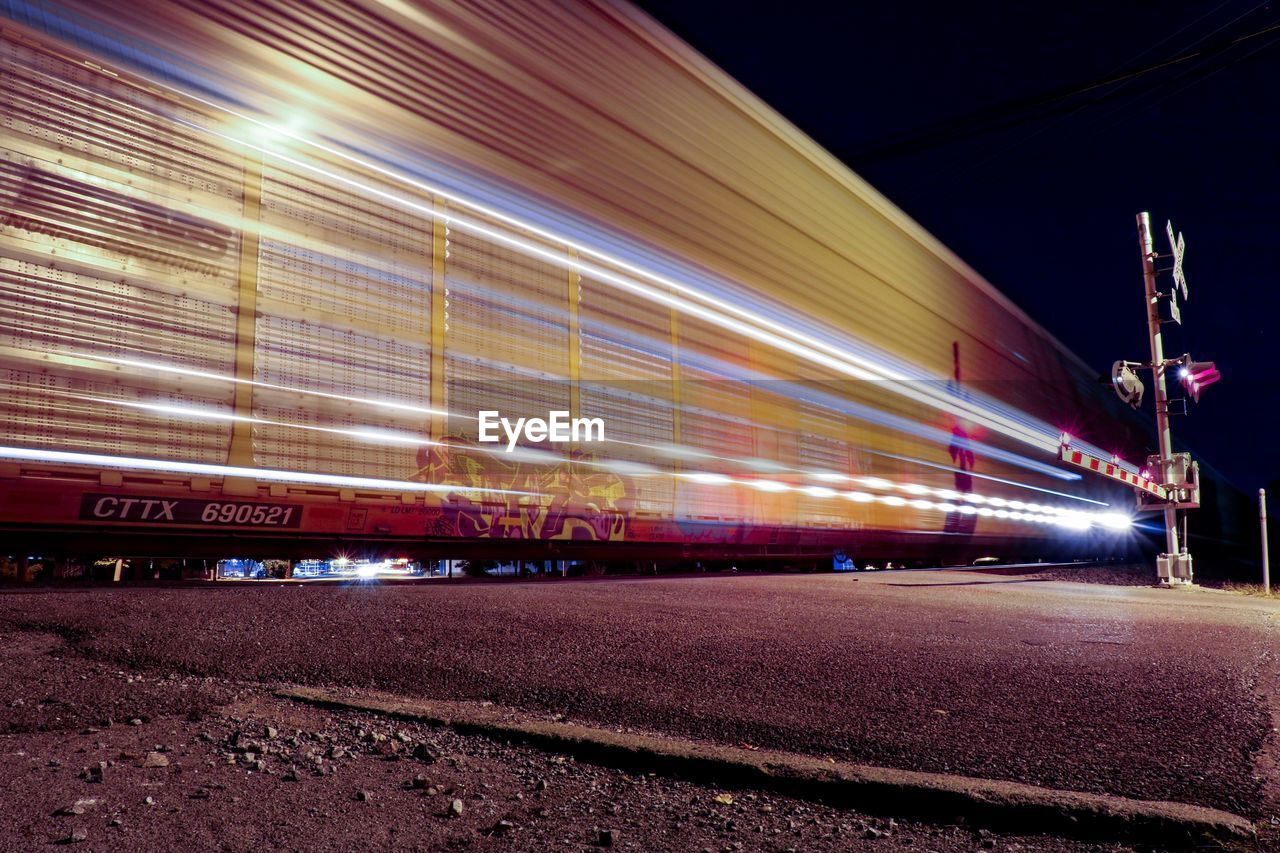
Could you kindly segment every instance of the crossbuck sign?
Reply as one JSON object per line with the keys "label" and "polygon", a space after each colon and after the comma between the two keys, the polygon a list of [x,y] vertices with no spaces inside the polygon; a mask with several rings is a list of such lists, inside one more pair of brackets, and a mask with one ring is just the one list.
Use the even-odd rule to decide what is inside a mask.
{"label": "crossbuck sign", "polygon": [[1166,230],[1174,261],[1172,271],[1174,285],[1170,292],[1170,316],[1172,320],[1180,325],[1181,321],[1177,297],[1178,292],[1180,289],[1183,301],[1188,301],[1189,297],[1185,275],[1182,268],[1185,250],[1185,242],[1182,233],[1175,234],[1171,221],[1167,221]]}

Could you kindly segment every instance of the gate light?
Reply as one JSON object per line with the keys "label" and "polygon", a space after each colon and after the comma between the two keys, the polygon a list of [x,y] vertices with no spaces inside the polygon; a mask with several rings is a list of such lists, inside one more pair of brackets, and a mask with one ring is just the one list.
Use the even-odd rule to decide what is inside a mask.
{"label": "gate light", "polygon": [[1185,355],[1178,360],[1180,366],[1178,372],[1179,380],[1184,390],[1191,399],[1198,403],[1199,396],[1203,389],[1219,380],[1221,376],[1213,362],[1193,362],[1190,355]]}
{"label": "gate light", "polygon": [[1145,388],[1143,383],[1130,365],[1124,361],[1116,361],[1113,365],[1111,373],[1111,383],[1120,399],[1135,409],[1140,408]]}

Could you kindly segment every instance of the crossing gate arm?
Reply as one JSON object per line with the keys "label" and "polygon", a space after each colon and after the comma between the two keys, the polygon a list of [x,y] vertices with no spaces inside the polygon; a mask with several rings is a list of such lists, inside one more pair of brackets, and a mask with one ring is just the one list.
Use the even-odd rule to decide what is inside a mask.
{"label": "crossing gate arm", "polygon": [[1128,471],[1111,461],[1097,457],[1083,451],[1074,449],[1063,443],[1060,447],[1060,460],[1068,464],[1123,483],[1137,490],[1153,496],[1162,502],[1168,501],[1169,497],[1168,491],[1158,483],[1146,477]]}

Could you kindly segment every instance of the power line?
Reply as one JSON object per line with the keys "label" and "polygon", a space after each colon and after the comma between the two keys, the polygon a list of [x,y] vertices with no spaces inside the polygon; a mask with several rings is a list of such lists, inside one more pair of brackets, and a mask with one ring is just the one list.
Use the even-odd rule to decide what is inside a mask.
{"label": "power line", "polygon": [[[1158,71],[1217,56],[1236,46],[1280,31],[1280,24],[1273,24],[1243,35],[1225,38],[1205,47],[1145,66],[1128,69],[1083,83],[1062,87],[1032,96],[1015,99],[959,116],[949,118],[899,135],[894,139],[842,152],[842,158],[856,168],[874,162],[916,152],[965,138],[1007,128],[1055,114],[1051,108],[1085,94],[1117,86]],[[1085,105],[1077,105],[1074,110],[1108,100],[1109,93],[1104,94]],[[1271,45],[1265,42],[1258,50]]]}
{"label": "power line", "polygon": [[968,155],[962,155],[957,162],[938,167],[929,173],[920,173],[907,185],[932,184],[947,175],[968,174],[996,162],[1006,163],[1010,153],[1089,107],[1108,106],[1104,112],[1091,114],[1092,124],[1104,122],[1131,108],[1140,100],[1145,107],[1157,104],[1251,58],[1260,52],[1280,42],[1275,38],[1280,32],[1275,32],[1245,52],[1230,56],[1217,56],[1212,66],[1208,63],[1185,69],[1170,79],[1162,81],[1157,87],[1125,92],[1123,88],[1134,81],[1129,80],[1097,99],[1071,106],[1015,140],[983,152],[976,161]]}

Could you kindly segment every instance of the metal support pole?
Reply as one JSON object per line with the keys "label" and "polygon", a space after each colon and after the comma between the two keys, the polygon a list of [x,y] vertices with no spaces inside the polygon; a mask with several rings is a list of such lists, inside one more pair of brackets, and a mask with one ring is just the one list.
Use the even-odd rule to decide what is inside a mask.
{"label": "metal support pole", "polygon": [[1261,557],[1264,594],[1270,595],[1270,580],[1268,546],[1268,532],[1266,508],[1266,494],[1265,489],[1259,489],[1259,504],[1261,535]]}
{"label": "metal support pole", "polygon": [[[1156,283],[1155,253],[1148,212],[1141,212],[1137,218],[1141,258],[1143,270],[1155,395],[1156,422],[1159,444],[1161,483],[1168,484],[1172,479],[1172,454],[1167,392],[1163,352],[1159,300]],[[1173,503],[1169,503],[1164,510],[1168,559],[1173,563],[1180,553],[1176,509]],[[1167,580],[1174,583],[1179,581],[1174,575]]]}

